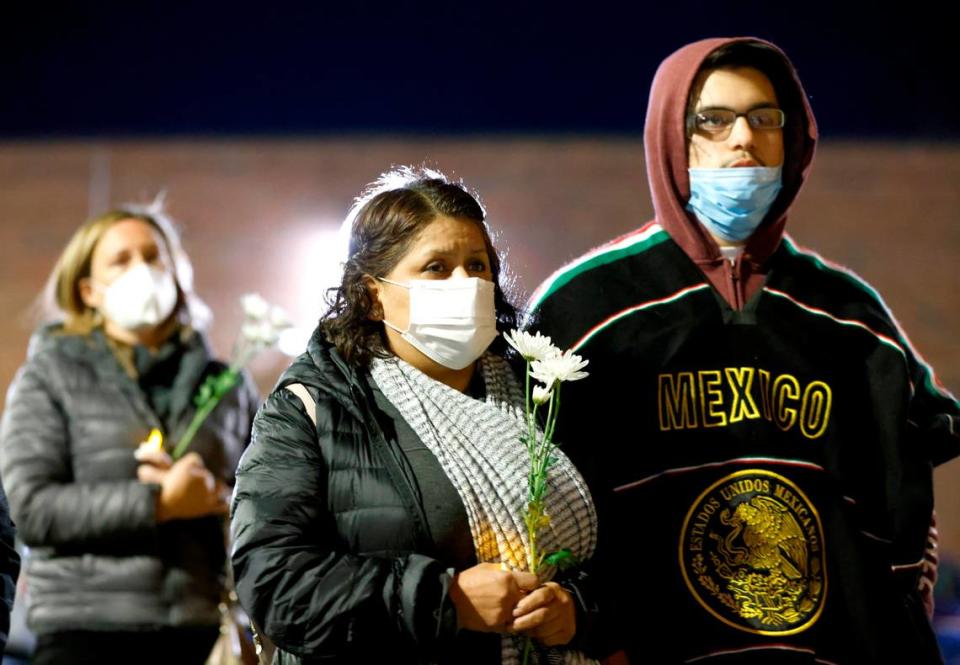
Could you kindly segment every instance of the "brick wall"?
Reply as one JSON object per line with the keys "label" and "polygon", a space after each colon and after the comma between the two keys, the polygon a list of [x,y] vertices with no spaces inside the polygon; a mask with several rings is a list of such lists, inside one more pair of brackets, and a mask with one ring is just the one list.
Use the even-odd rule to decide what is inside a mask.
{"label": "brick wall", "polygon": [[[549,138],[531,139],[426,139],[263,140],[172,142],[75,142],[0,144],[0,305],[8,323],[0,329],[0,384],[7,386],[22,360],[32,324],[27,311],[70,232],[86,217],[117,202],[149,200],[160,189],[168,190],[168,208],[184,228],[186,248],[195,261],[197,289],[218,314],[210,334],[219,354],[228,354],[240,316],[236,298],[250,290],[287,307],[298,321],[308,324],[321,312],[321,292],[340,219],[363,184],[392,164],[427,162],[462,178],[480,192],[522,292],[528,293],[560,263],[609,238],[638,226],[652,215],[639,141],[634,139]],[[960,249],[960,145],[826,143],[820,148],[811,179],[794,209],[789,229],[797,240],[854,269],[879,289],[913,340],[949,388],[960,390],[960,313],[957,283]],[[937,471],[941,527],[946,548],[960,555],[960,462]],[[288,360],[277,353],[259,358],[251,368],[265,393]]]}

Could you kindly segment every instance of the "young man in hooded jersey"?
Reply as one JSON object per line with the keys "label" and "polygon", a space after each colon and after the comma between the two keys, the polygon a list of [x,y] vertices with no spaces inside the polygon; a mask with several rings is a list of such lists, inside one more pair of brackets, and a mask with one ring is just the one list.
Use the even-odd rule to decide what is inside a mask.
{"label": "young man in hooded jersey", "polygon": [[929,590],[929,542],[933,509],[931,467],[959,454],[960,407],[914,350],[879,296],[858,277],[797,246],[784,232],[788,212],[810,168],[817,136],[815,120],[793,66],[776,46],[755,38],[705,40],[684,47],[662,62],[653,83],[645,130],[645,155],[656,220],[577,259],[551,276],[533,295],[534,327],[590,360],[591,378],[564,388],[564,410],[558,440],[590,478],[600,512],[599,571],[619,608],[618,642],[637,663],[937,663],[941,660],[923,604],[922,590]]}

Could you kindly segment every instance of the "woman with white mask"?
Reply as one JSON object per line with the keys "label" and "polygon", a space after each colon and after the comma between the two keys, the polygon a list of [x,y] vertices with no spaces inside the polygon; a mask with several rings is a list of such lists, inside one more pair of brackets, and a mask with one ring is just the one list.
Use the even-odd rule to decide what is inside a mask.
{"label": "woman with white mask", "polygon": [[138,446],[156,429],[171,449],[196,413],[192,398],[206,378],[225,369],[213,358],[199,329],[209,317],[205,307],[191,292],[191,267],[172,225],[160,210],[132,207],[93,218],[74,232],[51,275],[48,290],[60,321],[43,326],[33,337],[27,359],[11,387],[0,431],[0,468],[18,533],[30,551],[26,566],[30,596],[27,622],[38,638],[33,664],[159,662],[204,664],[218,635],[226,558],[223,523],[233,472],[247,441],[258,398],[248,379],[226,396],[200,428],[188,453],[174,463],[163,450],[146,451]]}
{"label": "woman with white mask", "polygon": [[[283,375],[255,421],[252,442],[238,469],[232,512],[233,562],[240,602],[277,649],[277,663],[456,663],[460,665],[518,663],[526,636],[536,644],[534,662],[585,663],[582,639],[591,614],[574,599],[585,597],[582,570],[574,569],[547,582],[526,571],[517,553],[526,501],[527,453],[521,442],[523,391],[504,355],[507,347],[499,332],[516,326],[516,313],[501,288],[501,263],[493,247],[479,202],[463,186],[434,171],[402,168],[383,175],[359,197],[350,214],[350,247],[341,282],[304,353]],[[596,540],[596,518],[589,492],[576,470],[562,454],[551,470],[551,525],[580,560],[588,560]]]}

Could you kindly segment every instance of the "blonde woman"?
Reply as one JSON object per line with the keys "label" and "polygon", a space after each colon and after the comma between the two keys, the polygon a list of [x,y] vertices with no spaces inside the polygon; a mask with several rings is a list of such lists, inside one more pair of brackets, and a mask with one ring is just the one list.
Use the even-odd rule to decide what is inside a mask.
{"label": "blonde woman", "polygon": [[203,663],[217,636],[225,552],[222,521],[235,466],[246,442],[257,399],[247,382],[227,396],[201,428],[188,454],[174,463],[164,452],[136,453],[152,428],[160,430],[168,442],[175,442],[194,414],[193,395],[206,377],[225,367],[212,357],[199,327],[206,321],[206,307],[193,295],[191,267],[171,223],[159,210],[127,208],[92,219],[75,231],[52,272],[48,288],[61,320],[43,326],[32,338],[27,359],[11,386],[0,432],[0,468],[20,537],[30,549],[26,570],[31,598],[27,622],[38,638],[34,664],[162,662]]}

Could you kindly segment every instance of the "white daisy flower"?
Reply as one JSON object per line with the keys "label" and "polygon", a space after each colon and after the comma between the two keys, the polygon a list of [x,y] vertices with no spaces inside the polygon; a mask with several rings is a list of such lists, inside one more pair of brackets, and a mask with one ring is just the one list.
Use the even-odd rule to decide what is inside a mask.
{"label": "white daisy flower", "polygon": [[561,352],[557,347],[553,345],[550,337],[542,335],[539,331],[534,334],[524,331],[514,330],[508,333],[504,333],[504,336],[510,346],[517,350],[524,359],[528,361],[535,360],[543,360],[553,355],[557,355]]}
{"label": "white daisy flower", "polygon": [[241,303],[245,316],[250,318],[259,320],[267,317],[270,312],[270,304],[258,294],[252,292],[241,297]]}
{"label": "white daisy flower", "polygon": [[556,382],[576,381],[587,377],[589,373],[581,371],[590,361],[583,360],[581,356],[574,354],[571,349],[565,352],[542,359],[533,361],[531,365],[531,376],[539,381],[552,388]]}
{"label": "white daisy flower", "polygon": [[285,310],[278,306],[273,306],[270,310],[269,322],[278,331],[292,326],[291,320]]}
{"label": "white daisy flower", "polygon": [[269,321],[263,321],[244,324],[242,328],[242,333],[248,342],[255,345],[267,347],[275,344],[278,338],[278,334]]}

